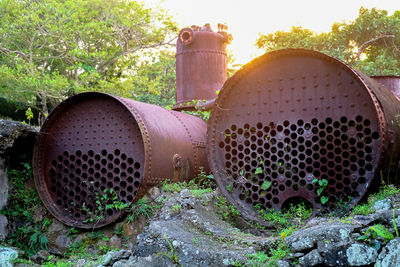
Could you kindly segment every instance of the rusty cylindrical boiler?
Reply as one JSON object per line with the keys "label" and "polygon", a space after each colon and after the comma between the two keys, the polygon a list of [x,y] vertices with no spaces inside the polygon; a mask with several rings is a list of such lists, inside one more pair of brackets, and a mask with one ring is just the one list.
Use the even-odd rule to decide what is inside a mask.
{"label": "rusty cylindrical boiler", "polygon": [[[263,222],[253,207],[258,204],[262,208],[279,210],[292,201],[301,199],[312,204],[314,211],[321,209],[333,210],[339,201],[343,200],[350,207],[359,201],[373,182],[379,181],[381,168],[389,169],[399,162],[400,103],[388,89],[340,61],[322,53],[299,49],[286,49],[266,54],[247,64],[225,83],[217,99],[217,103],[211,114],[207,132],[207,155],[210,167],[222,192],[247,218]],[[382,177],[396,183],[396,176],[389,176]],[[327,180],[326,188],[317,181]]]}
{"label": "rusty cylindrical boiler", "polygon": [[[197,175],[201,166],[208,168],[205,156],[206,123],[197,117],[169,110],[153,105],[126,99],[102,93],[83,93],[64,100],[49,116],[42,127],[34,149],[33,167],[35,182],[40,196],[48,210],[59,220],[68,225],[81,228],[97,228],[113,222],[121,216],[121,210],[112,207],[113,200],[128,203],[143,195],[147,189],[165,179],[180,181]],[[97,201],[103,201],[108,200],[100,206]],[[112,205],[106,209],[105,204]]]}
{"label": "rusty cylindrical boiler", "polygon": [[175,110],[192,110],[196,107],[192,100],[210,100],[216,98],[216,91],[220,90],[227,77],[227,63],[226,46],[231,37],[225,30],[228,27],[219,24],[219,32],[213,32],[209,24],[205,24],[203,27],[193,26],[190,28],[185,28],[180,31],[177,42],[176,63],[176,103],[173,108]]}

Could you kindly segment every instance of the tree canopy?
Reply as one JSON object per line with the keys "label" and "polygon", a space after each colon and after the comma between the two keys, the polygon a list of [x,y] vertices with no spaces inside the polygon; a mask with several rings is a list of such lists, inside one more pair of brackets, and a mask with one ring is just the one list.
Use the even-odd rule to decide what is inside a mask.
{"label": "tree canopy", "polygon": [[291,31],[287,32],[283,31],[278,31],[274,33],[260,35],[256,42],[257,47],[269,51],[285,48],[303,48],[317,50],[329,54],[342,60],[359,70],[369,75],[400,75],[400,11],[396,11],[393,15],[388,15],[387,11],[374,8],[368,9],[361,7],[359,11],[359,16],[353,21],[337,23],[333,24],[329,33],[317,33],[311,30],[300,27],[292,27]]}
{"label": "tree canopy", "polygon": [[[76,92],[91,90],[107,92],[126,97],[132,97],[144,91],[145,83],[131,78],[132,73],[146,76],[151,80],[155,72],[170,72],[172,54],[163,51],[166,46],[174,44],[178,29],[171,17],[162,10],[153,10],[136,1],[113,0],[0,0],[0,96],[11,101],[21,101],[32,106],[40,106],[45,113],[48,98],[61,99]],[[172,89],[170,78],[158,78],[157,82],[167,82],[166,88]],[[166,95],[157,87],[152,85],[148,90],[160,95]],[[160,62],[158,66],[150,67],[150,62]]]}

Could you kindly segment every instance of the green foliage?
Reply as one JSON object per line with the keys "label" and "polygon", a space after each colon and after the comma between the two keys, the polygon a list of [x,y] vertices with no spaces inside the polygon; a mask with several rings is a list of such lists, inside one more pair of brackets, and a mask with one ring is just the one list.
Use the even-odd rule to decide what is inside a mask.
{"label": "green foliage", "polygon": [[290,227],[290,223],[288,219],[279,211],[277,211],[270,209],[266,210],[262,209],[260,205],[256,204],[254,207],[254,209],[258,214],[261,219],[267,222],[269,222],[278,228],[288,228]]}
{"label": "green foliage", "polygon": [[170,210],[171,211],[174,213],[179,213],[182,207],[180,204],[177,204],[173,206],[172,207]]}
{"label": "green foliage", "polygon": [[30,120],[34,117],[34,115],[31,108],[29,107],[25,112],[26,117],[28,121],[28,124],[30,124]]}
{"label": "green foliage", "polygon": [[373,206],[375,202],[400,193],[400,188],[397,188],[393,185],[382,184],[377,193],[373,194],[371,194],[368,198],[368,202],[364,204],[360,204],[355,206],[352,212],[352,215],[366,215],[374,213],[374,211]]}
{"label": "green foliage", "polygon": [[73,255],[79,256],[81,257],[85,255],[86,253],[86,249],[84,245],[82,240],[80,239],[70,245],[64,253],[64,256],[69,257]]}
{"label": "green foliage", "polygon": [[351,213],[353,215],[368,215],[373,213],[374,211],[374,210],[370,204],[359,204],[354,207]]}
{"label": "green foliage", "polygon": [[393,210],[393,227],[395,231],[396,235],[396,237],[399,237],[399,230],[397,226],[395,212],[394,208]]}
{"label": "green foliage", "polygon": [[167,192],[180,192],[184,189],[189,189],[194,196],[199,197],[207,192],[211,192],[213,188],[216,188],[215,180],[212,174],[206,174],[203,168],[200,168],[200,172],[198,176],[194,179],[187,181],[172,183],[168,178],[162,182],[162,189]]}
{"label": "green foliage", "polygon": [[175,61],[175,55],[173,51],[163,50],[158,53],[153,55],[150,60],[141,61],[135,70],[133,75],[129,77],[133,93],[132,97],[139,101],[145,102],[162,106],[167,106],[175,104],[176,78]]}
{"label": "green foliage", "polygon": [[163,255],[169,258],[172,262],[172,263],[176,264],[180,263],[178,261],[178,255],[174,249],[173,245],[172,244],[168,238],[166,234],[164,234],[164,238],[166,241],[169,247],[170,251],[168,253],[166,252],[160,252],[156,254],[159,255]]}
{"label": "green foliage", "polygon": [[171,17],[162,10],[151,10],[138,1],[108,0],[67,0],[63,1],[51,0],[30,1],[26,0],[0,0],[0,78],[0,96],[13,101],[21,101],[32,107],[37,106],[47,113],[47,100],[52,99],[59,101],[72,93],[92,90],[106,92],[126,97],[134,97],[139,94],[138,98],[153,97],[140,92],[146,88],[159,97],[147,100],[158,104],[171,103],[174,87],[174,57],[168,52],[158,52],[173,41],[178,29]]}
{"label": "green foliage", "polygon": [[146,198],[142,198],[137,201],[138,202],[133,203],[129,209],[129,213],[127,221],[130,223],[134,221],[140,216],[144,216],[149,219],[152,215],[155,209],[160,208],[160,206],[155,206],[149,203],[149,202]]}
{"label": "green foliage", "polygon": [[213,192],[211,188],[206,188],[204,189],[193,189],[189,191],[197,198],[201,198],[204,194]]}
{"label": "green foliage", "polygon": [[361,7],[359,11],[359,16],[353,21],[334,23],[329,33],[317,33],[311,30],[302,28],[301,26],[293,27],[290,32],[278,31],[274,33],[266,34],[261,34],[256,42],[258,48],[266,49],[266,52],[284,48],[303,48],[317,50],[329,54],[346,62],[357,69],[369,75],[400,75],[400,53],[398,53],[400,42],[400,11],[396,11],[393,15],[388,15],[387,11],[374,8],[368,9]]}
{"label": "green foliage", "polygon": [[[305,221],[310,217],[313,211],[312,207],[308,206],[306,202],[302,201],[295,204],[291,203],[287,208],[283,208],[282,211],[277,211],[270,209],[265,210],[258,204],[254,206],[254,209],[257,213],[260,219],[273,225],[278,232],[281,237],[285,237],[290,235],[303,225]],[[260,224],[257,228],[262,228]]]}
{"label": "green foliage", "polygon": [[248,254],[247,257],[246,266],[258,267],[271,266],[277,266],[277,261],[282,259],[286,257],[290,252],[288,248],[285,244],[284,242],[279,241],[272,245],[274,246],[269,250],[268,254],[262,251],[260,251],[252,254]]}
{"label": "green foliage", "polygon": [[261,184],[261,188],[264,190],[268,190],[271,186],[273,184],[269,181],[264,181],[262,185]]}
{"label": "green foliage", "polygon": [[203,167],[200,167],[200,171],[198,175],[194,180],[197,184],[198,184],[199,188],[204,189],[210,188],[214,189],[217,187],[216,184],[213,174],[208,174],[205,172]]}
{"label": "green foliage", "polygon": [[34,223],[33,216],[35,210],[41,202],[36,191],[32,188],[25,187],[25,183],[32,179],[32,170],[30,164],[26,163],[22,163],[20,169],[9,169],[7,173],[11,186],[11,190],[9,193],[8,205],[4,207],[1,211],[3,215],[7,216],[10,221],[20,221],[24,223],[10,234],[6,241],[9,245],[18,247],[24,251],[29,257],[42,249],[47,249],[48,239],[44,233],[50,224],[50,220],[46,217],[41,224]]}
{"label": "green foliage", "polygon": [[329,199],[327,196],[321,194],[324,192],[328,185],[328,181],[325,179],[314,179],[312,182],[313,184],[318,183],[319,187],[317,190],[317,194],[320,198],[320,201],[322,205],[326,204]]}
{"label": "green foliage", "polygon": [[301,203],[293,204],[292,203],[289,205],[289,209],[283,212],[286,218],[291,219],[295,219],[304,220],[309,219],[313,211],[312,205],[311,207],[307,207],[307,205],[303,202],[299,202]]}
{"label": "green foliage", "polygon": [[186,181],[177,183],[171,183],[170,180],[167,179],[162,182],[162,187],[163,191],[168,192],[180,192],[184,189],[186,188],[191,189],[198,189],[198,187],[194,180],[191,180],[187,182]]}
{"label": "green foliage", "polygon": [[395,187],[394,185],[386,184],[382,184],[378,192],[369,196],[368,198],[368,202],[372,203],[372,204],[380,200],[382,200],[388,197],[393,196],[400,193],[400,188]]}
{"label": "green foliage", "polygon": [[88,208],[84,202],[81,209],[87,213],[87,218],[82,222],[87,223],[94,223],[94,224],[98,223],[106,217],[107,210],[115,209],[116,210],[124,210],[129,207],[129,204],[123,202],[119,200],[117,193],[113,189],[109,189],[105,188],[101,195],[99,192],[95,192],[95,206],[93,210]]}
{"label": "green foliage", "polygon": [[391,240],[395,238],[394,237],[392,233],[384,226],[381,224],[376,224],[374,225],[369,227],[365,233],[357,239],[360,240],[371,241],[371,239],[377,239],[378,237],[379,236],[385,239],[386,243],[387,242]]}
{"label": "green foliage", "polygon": [[223,220],[228,221],[228,222],[233,220],[236,217],[240,215],[240,214],[233,205],[229,205],[225,197],[217,197],[217,201],[215,203],[217,216],[218,214]]}

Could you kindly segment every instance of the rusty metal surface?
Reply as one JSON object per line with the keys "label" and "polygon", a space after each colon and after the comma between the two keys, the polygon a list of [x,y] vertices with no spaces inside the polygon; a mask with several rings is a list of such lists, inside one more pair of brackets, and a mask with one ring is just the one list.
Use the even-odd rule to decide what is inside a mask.
{"label": "rusty metal surface", "polygon": [[[102,200],[102,205],[112,204],[114,200],[130,203],[144,194],[147,189],[165,179],[176,181],[193,177],[198,174],[200,165],[208,169],[205,154],[205,145],[206,123],[200,119],[183,113],[167,110],[161,107],[100,93],[84,93],[72,97],[60,104],[49,116],[42,128],[34,149],[33,169],[35,181],[40,196],[48,210],[58,219],[68,225],[81,228],[96,228],[109,224],[121,216],[121,210],[111,208],[101,211],[97,202],[103,195],[107,196],[107,201]],[[174,164],[174,157],[180,157],[181,165]],[[111,188],[115,193],[110,193]]]}
{"label": "rusty metal surface", "polygon": [[400,76],[372,76],[370,77],[380,83],[386,87],[395,95],[398,100],[400,100]]}
{"label": "rusty metal surface", "polygon": [[[278,210],[295,199],[301,198],[312,205],[315,210],[333,210],[341,199],[350,207],[359,201],[377,176],[384,156],[397,164],[400,150],[395,141],[400,130],[395,118],[400,113],[398,101],[386,88],[364,75],[355,71],[339,60],[318,52],[299,49],[287,49],[269,53],[258,58],[246,65],[225,83],[218,97],[210,118],[207,133],[207,155],[211,169],[222,192],[247,218],[262,222],[253,207],[258,204],[264,209],[274,209]],[[321,195],[317,194],[318,184],[312,182],[316,179],[321,180],[326,179],[328,183],[327,187]],[[328,201],[323,206],[321,196],[327,197]]]}
{"label": "rusty metal surface", "polygon": [[173,109],[176,110],[194,110],[194,105],[192,100],[210,100],[216,97],[215,92],[221,88],[226,79],[227,66],[226,51],[226,45],[229,40],[229,36],[225,31],[221,30],[217,32],[213,32],[208,24],[202,27],[194,26],[191,28],[185,28],[180,31],[177,42],[176,65],[176,104]]}

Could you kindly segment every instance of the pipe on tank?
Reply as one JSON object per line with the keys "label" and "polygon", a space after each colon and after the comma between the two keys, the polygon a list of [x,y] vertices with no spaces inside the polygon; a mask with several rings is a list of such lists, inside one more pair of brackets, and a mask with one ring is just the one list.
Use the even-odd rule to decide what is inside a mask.
{"label": "pipe on tank", "polygon": [[218,26],[218,32],[213,32],[209,24],[205,24],[202,28],[194,25],[190,28],[185,28],[180,31],[177,42],[176,63],[176,105],[172,108],[175,110],[194,110],[197,102],[203,100],[210,100],[216,98],[216,91],[221,88],[227,77],[227,64],[226,45],[231,41],[231,35],[226,32],[227,26],[220,24]]}

